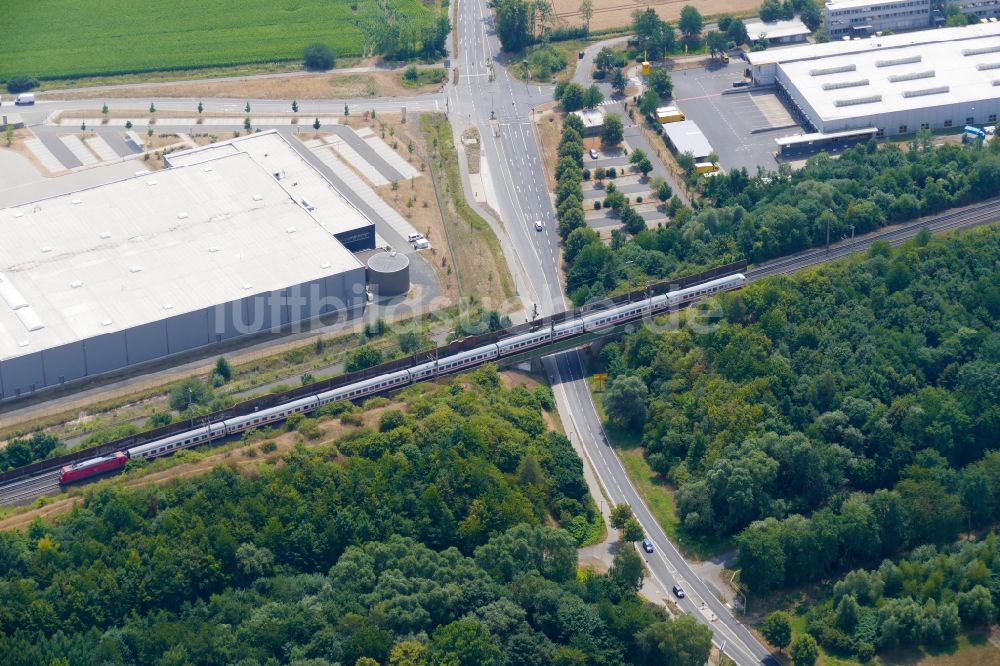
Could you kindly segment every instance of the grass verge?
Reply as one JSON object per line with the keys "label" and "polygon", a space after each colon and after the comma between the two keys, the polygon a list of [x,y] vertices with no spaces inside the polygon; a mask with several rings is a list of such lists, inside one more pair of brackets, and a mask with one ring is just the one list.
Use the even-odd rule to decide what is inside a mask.
{"label": "grass verge", "polygon": [[469,206],[465,199],[451,127],[444,114],[423,114],[421,118],[421,127],[430,157],[427,161],[430,165],[445,225],[446,233],[458,275],[459,292],[463,298],[474,297],[491,308],[498,309],[513,297],[512,280],[503,258],[499,242],[488,223]]}
{"label": "grass verge", "polygon": [[419,88],[425,85],[431,85],[443,83],[446,77],[446,71],[442,68],[427,68],[419,69],[415,67],[409,67],[399,77],[401,84],[408,88]]}
{"label": "grass verge", "polygon": [[645,458],[645,450],[641,444],[641,433],[617,427],[607,421],[600,398],[602,390],[597,389],[594,380],[588,379],[588,384],[597,410],[609,439],[616,451],[630,479],[663,530],[686,557],[705,560],[732,548],[732,543],[725,539],[712,539],[690,535],[683,529],[677,514],[673,487],[651,468]]}

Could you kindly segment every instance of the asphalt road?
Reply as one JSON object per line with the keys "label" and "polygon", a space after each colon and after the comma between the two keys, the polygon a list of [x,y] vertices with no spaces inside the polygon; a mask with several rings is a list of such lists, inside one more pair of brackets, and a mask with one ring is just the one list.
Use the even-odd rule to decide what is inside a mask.
{"label": "asphalt road", "polygon": [[[511,270],[524,272],[522,304],[528,314],[537,303],[540,316],[566,309],[559,281],[559,242],[554,209],[548,193],[541,157],[531,126],[531,108],[552,99],[552,87],[518,81],[509,74],[500,52],[500,44],[494,32],[493,19],[484,0],[462,0],[458,4],[456,21],[459,49],[451,64],[459,70],[458,86],[449,84],[446,90],[449,118],[456,133],[472,125],[478,127],[489,173],[484,176],[495,195],[502,224],[520,267],[512,265]],[[544,230],[540,232],[534,229],[535,220],[543,222]]]}
{"label": "asphalt road", "polygon": [[[510,262],[510,270],[523,272],[518,284],[527,285],[530,293],[521,295],[526,312],[536,303],[542,316],[566,309],[559,272],[560,250],[554,209],[548,192],[539,149],[530,125],[531,107],[551,100],[551,88],[530,85],[512,79],[502,61],[499,42],[493,32],[492,18],[484,0],[459,0],[456,21],[460,54],[452,62],[460,68],[459,85],[447,87],[449,118],[457,134],[470,123],[478,126],[502,220],[516,258]],[[691,598],[681,602],[683,608],[712,629],[716,644],[743,666],[769,661],[769,652],[711,594],[670,542],[644,504],[615,455],[604,442],[603,429],[585,381],[579,353],[574,351],[551,356],[546,363],[550,381],[556,387],[557,405],[564,424],[572,423],[602,485],[609,490],[613,501],[629,501],[657,551],[648,561],[655,580],[667,591],[679,577],[691,590]],[[544,232],[534,231],[533,220],[543,220]]]}
{"label": "asphalt road", "polygon": [[[569,409],[569,418],[563,422],[569,433],[582,441],[588,461],[597,474],[610,502],[614,504],[625,503],[629,505],[655,547],[652,554],[642,553],[652,578],[645,585],[652,584],[658,596],[673,598],[680,608],[708,626],[713,631],[715,644],[739,664],[778,663],[771,658],[770,653],[732,614],[693,571],[659,525],[631,482],[619,459],[611,447],[595,409],[585,380],[585,372],[579,352],[572,351],[549,356],[543,362],[559,391],[564,392]],[[678,600],[670,591],[674,584],[682,585],[686,596]]]}

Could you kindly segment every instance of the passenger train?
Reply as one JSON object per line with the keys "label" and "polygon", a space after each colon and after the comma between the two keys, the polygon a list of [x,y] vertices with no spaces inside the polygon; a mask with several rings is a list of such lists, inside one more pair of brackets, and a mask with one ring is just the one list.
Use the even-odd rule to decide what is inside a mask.
{"label": "passenger train", "polygon": [[748,281],[743,274],[734,274],[649,298],[585,314],[536,331],[519,334],[470,350],[336,388],[253,413],[219,421],[129,448],[124,451],[87,460],[63,467],[60,476],[61,485],[123,467],[130,459],[153,459],[187,448],[281,421],[296,413],[310,412],[331,402],[359,399],[430,378],[456,372],[497,358],[511,355],[568,337],[612,327],[622,322],[657,313],[674,306],[693,301],[714,293],[742,287]]}

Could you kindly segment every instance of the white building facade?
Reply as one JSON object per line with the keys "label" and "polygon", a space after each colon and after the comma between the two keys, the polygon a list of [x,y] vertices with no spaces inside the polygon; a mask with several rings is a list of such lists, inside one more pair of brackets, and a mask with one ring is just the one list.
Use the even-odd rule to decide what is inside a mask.
{"label": "white building facade", "polygon": [[847,36],[864,36],[887,31],[895,32],[924,29],[931,25],[931,0],[827,0],[824,7],[824,27],[832,38],[837,39]]}

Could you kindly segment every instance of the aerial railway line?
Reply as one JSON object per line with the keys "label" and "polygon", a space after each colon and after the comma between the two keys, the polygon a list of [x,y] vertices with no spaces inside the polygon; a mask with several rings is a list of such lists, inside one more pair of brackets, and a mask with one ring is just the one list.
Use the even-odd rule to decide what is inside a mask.
{"label": "aerial railway line", "polygon": [[22,504],[42,495],[58,492],[61,482],[68,483],[109,471],[112,456],[121,452],[130,459],[152,459],[182,449],[238,435],[244,431],[277,423],[296,413],[310,412],[332,402],[347,400],[360,400],[414,383],[472,368],[487,362],[520,358],[527,352],[578,339],[583,342],[596,334],[605,334],[626,323],[687,306],[711,294],[740,287],[748,280],[738,272],[747,266],[744,261],[673,281],[660,283],[611,299],[496,332],[466,338],[426,353],[395,360],[372,368],[241,403],[229,409],[46,460],[0,474],[0,504]]}
{"label": "aerial railway line", "polygon": [[[908,223],[822,248],[811,249],[746,270],[748,264],[744,261],[669,282],[658,283],[627,294],[500,331],[466,338],[431,351],[399,359],[365,370],[333,378],[288,391],[242,402],[226,410],[141,433],[96,447],[82,449],[0,474],[0,504],[23,504],[43,495],[58,492],[61,467],[142,446],[194,430],[207,429],[209,436],[220,431],[207,426],[242,417],[242,423],[251,423],[242,430],[270,424],[280,419],[254,423],[248,416],[337,389],[392,373],[417,371],[422,365],[426,373],[410,381],[418,381],[470,368],[487,361],[515,359],[527,352],[547,350],[553,342],[566,343],[574,338],[588,339],[596,333],[582,327],[559,338],[550,338],[537,345],[514,349],[433,372],[426,372],[427,365],[448,363],[449,359],[486,345],[495,345],[547,329],[552,331],[569,320],[593,317],[602,312],[629,306],[741,271],[745,274],[745,283],[775,275],[787,274],[865,250],[875,241],[884,240],[896,246],[913,237],[925,226],[934,234],[992,223],[1000,219],[1000,199],[993,200]],[[681,298],[658,309],[639,309],[615,320],[598,332],[602,334],[616,330],[620,324],[688,305],[702,298],[703,294],[692,298]],[[370,392],[338,399],[360,399],[406,385],[408,381],[378,386]],[[214,435],[188,445],[221,439],[222,435]]]}

